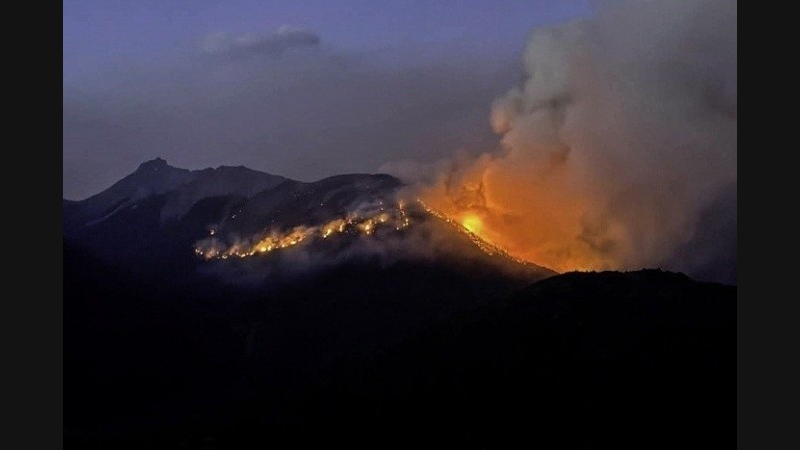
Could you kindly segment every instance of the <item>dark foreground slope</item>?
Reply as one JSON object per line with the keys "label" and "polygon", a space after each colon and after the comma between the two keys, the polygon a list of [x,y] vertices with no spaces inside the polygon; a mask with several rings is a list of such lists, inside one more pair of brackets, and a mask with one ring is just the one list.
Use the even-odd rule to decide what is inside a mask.
{"label": "dark foreground slope", "polygon": [[683,275],[657,271],[568,274],[545,279],[509,296],[500,278],[488,275],[464,277],[444,267],[403,265],[386,268],[347,267],[296,290],[269,298],[210,284],[192,295],[112,271],[67,244],[65,266],[65,437],[66,448],[306,448],[310,445],[343,445],[353,448],[616,448],[726,447],[733,444],[735,404],[735,287],[693,281]]}
{"label": "dark foreground slope", "polygon": [[295,407],[305,402],[339,365],[353,359],[383,353],[422,332],[525,285],[524,279],[511,277],[499,268],[417,260],[386,262],[362,258],[296,279],[280,289],[225,284],[212,277],[194,276],[192,284],[130,271],[121,266],[111,266],[76,244],[64,241],[64,335],[65,437],[68,447],[81,448],[92,444],[102,448],[172,446],[189,438],[192,447],[201,445],[195,440],[250,424],[261,430],[260,420],[271,437],[285,420],[296,421]]}
{"label": "dark foreground slope", "polygon": [[397,441],[413,446],[424,444],[459,448],[717,448],[735,445],[735,287],[693,281],[684,275],[658,271],[571,273],[543,280],[507,298],[490,304],[395,348],[393,352],[344,367],[304,412],[303,428],[330,427],[330,433],[344,440],[366,436],[383,446]]}

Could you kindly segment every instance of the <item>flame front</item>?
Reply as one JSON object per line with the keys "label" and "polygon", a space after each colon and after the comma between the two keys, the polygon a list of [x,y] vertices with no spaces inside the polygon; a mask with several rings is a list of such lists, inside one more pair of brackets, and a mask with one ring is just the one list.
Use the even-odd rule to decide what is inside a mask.
{"label": "flame front", "polygon": [[[272,230],[252,238],[229,245],[215,237],[209,237],[196,243],[195,254],[207,260],[216,259],[225,259],[233,257],[244,258],[296,246],[306,241],[316,238],[327,239],[333,235],[342,234],[359,234],[365,236],[373,236],[379,228],[402,230],[410,226],[411,222],[407,214],[404,203],[400,202],[396,207],[389,210],[382,208],[366,213],[351,213],[344,217],[334,219],[324,224],[316,226],[297,226],[287,232]],[[214,236],[216,231],[212,229],[209,234]]]}
{"label": "flame front", "polygon": [[[484,236],[480,235],[476,231],[480,231],[481,220],[473,215],[469,215],[464,219],[460,221],[432,207],[421,199],[417,199],[417,203],[430,215],[443,221],[454,228],[459,232],[465,235],[482,251],[490,255],[501,255],[520,264],[529,264],[533,262],[514,255],[501,246]],[[475,232],[466,225],[467,223],[476,228]]]}
{"label": "flame front", "polygon": [[[218,238],[219,232],[213,229],[209,231],[210,237],[199,241],[195,248],[195,254],[206,260],[251,257],[293,247],[316,238],[327,239],[335,235],[347,234],[368,237],[374,236],[378,230],[399,231],[409,228],[412,224],[404,201],[400,201],[394,208],[384,208],[366,213],[351,213],[318,226],[298,226],[286,232],[272,230],[242,241],[228,245]],[[505,249],[480,234],[483,227],[483,220],[476,214],[450,216],[430,206],[419,198],[411,204],[431,217],[440,220],[468,238],[473,244],[488,255],[500,255],[521,264],[530,264],[530,261],[512,255]]]}
{"label": "flame front", "polygon": [[[479,195],[469,189],[469,183],[462,183],[460,188],[447,190],[439,184],[421,192],[426,210],[453,221],[462,229],[512,256],[515,260],[532,262],[560,272],[575,270],[596,270],[608,267],[607,253],[598,249],[591,236],[584,237],[584,212],[588,210],[586,200],[574,195],[566,188],[561,194],[551,192],[538,196],[531,194],[520,195],[521,189],[508,179],[496,178],[488,171],[478,176]],[[609,234],[617,231],[610,224],[606,230]]]}

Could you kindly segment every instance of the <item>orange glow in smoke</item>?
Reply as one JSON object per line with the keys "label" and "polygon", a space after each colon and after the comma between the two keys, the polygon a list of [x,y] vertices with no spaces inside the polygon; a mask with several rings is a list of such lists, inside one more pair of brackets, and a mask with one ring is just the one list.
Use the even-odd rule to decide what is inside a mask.
{"label": "orange glow in smoke", "polygon": [[444,176],[440,180],[421,189],[420,196],[427,208],[456,221],[465,229],[483,241],[488,242],[517,259],[544,266],[559,272],[578,270],[600,270],[614,266],[614,248],[607,236],[618,237],[620,232],[612,223],[606,223],[600,231],[601,239],[587,231],[587,219],[595,204],[603,200],[580,186],[569,183],[573,177],[568,168],[555,164],[548,169],[546,175],[525,173],[513,166],[513,161],[480,159]]}
{"label": "orange glow in smoke", "polygon": [[476,234],[480,234],[483,227],[482,221],[478,216],[470,214],[465,217],[462,221],[462,225],[470,232]]}

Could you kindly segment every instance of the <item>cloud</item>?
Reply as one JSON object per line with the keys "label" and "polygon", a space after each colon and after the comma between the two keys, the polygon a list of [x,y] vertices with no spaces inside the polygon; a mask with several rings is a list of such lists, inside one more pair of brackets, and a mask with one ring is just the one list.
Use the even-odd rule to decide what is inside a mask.
{"label": "cloud", "polygon": [[215,55],[224,55],[231,58],[242,58],[263,56],[274,57],[294,48],[313,47],[321,46],[321,38],[311,30],[285,25],[280,27],[272,33],[265,35],[248,34],[239,36],[231,36],[224,32],[211,34],[205,38],[201,45],[201,50],[205,53]]}

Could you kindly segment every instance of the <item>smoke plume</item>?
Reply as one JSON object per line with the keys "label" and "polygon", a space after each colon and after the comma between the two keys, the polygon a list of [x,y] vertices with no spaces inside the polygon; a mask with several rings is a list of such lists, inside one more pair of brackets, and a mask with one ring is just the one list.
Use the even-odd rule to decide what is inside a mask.
{"label": "smoke plume", "polygon": [[480,234],[520,257],[562,271],[578,269],[629,269],[654,266],[705,274],[722,281],[735,282],[737,152],[736,3],[722,0],[686,1],[622,1],[606,3],[590,19],[532,30],[523,57],[525,80],[494,102],[489,121],[501,140],[501,149],[477,157],[461,156],[450,159],[432,180],[423,183],[419,194],[434,207],[456,218],[480,223]]}

